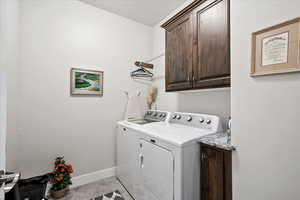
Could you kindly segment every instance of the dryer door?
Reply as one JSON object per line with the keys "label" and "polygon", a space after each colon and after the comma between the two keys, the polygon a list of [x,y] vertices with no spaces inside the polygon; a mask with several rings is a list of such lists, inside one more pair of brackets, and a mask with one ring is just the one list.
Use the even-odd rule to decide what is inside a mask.
{"label": "dryer door", "polygon": [[173,196],[174,190],[174,158],[172,152],[153,143],[141,139],[140,144],[140,165],[142,176],[142,180],[145,191],[149,194],[146,195],[150,197],[154,196],[156,199],[163,200],[173,200],[174,194]]}

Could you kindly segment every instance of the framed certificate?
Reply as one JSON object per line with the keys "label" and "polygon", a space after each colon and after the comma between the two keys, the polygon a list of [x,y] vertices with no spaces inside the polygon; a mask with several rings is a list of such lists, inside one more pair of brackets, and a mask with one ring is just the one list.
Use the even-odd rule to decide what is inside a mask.
{"label": "framed certificate", "polygon": [[252,34],[252,61],[251,76],[255,76],[275,74],[285,73],[292,72],[300,72],[300,60],[299,56],[300,44],[300,17],[265,29],[259,31]]}

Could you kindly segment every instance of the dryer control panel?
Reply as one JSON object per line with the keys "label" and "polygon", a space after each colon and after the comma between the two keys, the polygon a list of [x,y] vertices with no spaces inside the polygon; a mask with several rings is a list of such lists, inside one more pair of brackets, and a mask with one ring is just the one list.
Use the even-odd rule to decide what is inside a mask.
{"label": "dryer control panel", "polygon": [[212,115],[201,114],[193,113],[188,113],[174,112],[176,113],[172,113],[172,114],[170,117],[169,123],[173,123],[180,124],[197,128],[213,130],[220,132],[222,131],[221,121],[219,117]]}

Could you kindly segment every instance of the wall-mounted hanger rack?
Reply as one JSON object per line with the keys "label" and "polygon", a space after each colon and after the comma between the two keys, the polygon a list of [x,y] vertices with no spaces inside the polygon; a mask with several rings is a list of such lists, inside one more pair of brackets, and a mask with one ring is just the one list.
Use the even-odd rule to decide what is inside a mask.
{"label": "wall-mounted hanger rack", "polygon": [[[139,61],[137,61],[134,63],[138,68],[138,69],[132,72],[131,73],[131,77],[134,79],[148,79],[146,80],[151,81],[153,76],[155,75],[150,71],[148,69],[152,69],[154,68],[153,64],[151,64]],[[149,68],[147,69],[145,68]]]}
{"label": "wall-mounted hanger rack", "polygon": [[139,67],[150,68],[148,69],[153,69],[154,65],[152,64],[147,63],[138,61],[137,60],[134,64]]}
{"label": "wall-mounted hanger rack", "polygon": [[154,68],[154,65],[149,63],[163,56],[165,56],[165,52],[164,52],[159,55],[145,62],[137,61],[134,63],[136,66],[141,67],[152,69]]}
{"label": "wall-mounted hanger rack", "polygon": [[146,62],[137,61],[134,63],[138,68],[138,69],[134,71],[130,74],[132,78],[136,80],[137,79],[143,80],[152,81],[154,74],[150,71],[147,69],[153,69],[155,65],[148,63],[159,58],[165,55],[165,53],[163,53],[159,55]]}

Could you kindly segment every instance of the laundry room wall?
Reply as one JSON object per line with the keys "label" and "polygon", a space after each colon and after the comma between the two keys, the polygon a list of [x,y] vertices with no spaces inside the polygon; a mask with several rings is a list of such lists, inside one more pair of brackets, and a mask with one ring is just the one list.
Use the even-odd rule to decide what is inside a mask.
{"label": "laundry room wall", "polygon": [[18,69],[18,38],[19,13],[18,0],[0,0],[0,72],[5,74],[7,81],[7,139],[6,143],[7,147],[6,157],[7,161],[7,170],[13,171],[17,171],[18,153],[17,155],[18,149],[17,122],[18,121],[17,112],[18,108],[19,92],[18,86],[19,82]]}
{"label": "laundry room wall", "polygon": [[[57,156],[64,155],[66,160],[74,166],[76,176],[108,168],[115,166],[115,132],[116,122],[123,117],[126,101],[124,90],[133,93],[140,89],[145,96],[146,87],[131,80],[130,73],[134,69],[133,64],[135,60],[146,60],[152,57],[152,28],[75,0],[25,0],[20,3],[20,111],[19,138],[20,142],[19,153],[19,169],[24,177],[36,175],[48,172],[53,164],[53,159]],[[70,71],[72,67],[104,71],[104,97],[70,97],[69,91]]]}
{"label": "laundry room wall", "polygon": [[300,0],[292,0],[288,1],[276,0],[253,1],[247,0],[231,0],[231,18],[232,88],[232,116],[233,122],[232,137],[233,143],[237,146],[237,150],[233,155],[233,188],[234,200],[283,200],[292,200],[299,199],[300,195],[299,187],[300,165],[299,153],[300,151],[300,136],[299,132],[300,128],[300,109],[299,105],[300,97],[300,73],[265,76],[261,77],[250,77],[251,59],[251,34],[256,31],[300,16],[299,10],[300,4]]}
{"label": "laundry room wall", "polygon": [[[205,113],[210,114],[217,115],[221,117],[225,127],[225,123],[230,115],[230,89],[206,90],[202,90],[190,92],[165,92],[165,56],[163,56],[153,61],[155,66],[154,71],[155,77],[154,86],[158,87],[159,91],[158,99],[157,100],[158,108],[162,110],[167,110],[184,112],[188,112]],[[153,42],[153,57],[163,54],[165,51],[165,30],[159,26],[162,24],[193,1],[190,0],[186,2],[171,13],[165,19],[160,22],[154,27]]]}

